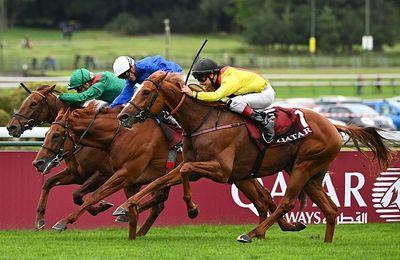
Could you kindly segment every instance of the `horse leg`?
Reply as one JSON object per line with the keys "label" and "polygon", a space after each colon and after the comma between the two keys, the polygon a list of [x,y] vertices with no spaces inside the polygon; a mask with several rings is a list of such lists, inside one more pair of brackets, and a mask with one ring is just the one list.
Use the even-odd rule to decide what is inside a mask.
{"label": "horse leg", "polygon": [[[149,216],[136,235],[140,236],[144,236],[146,235],[148,231],[164,208],[164,202],[168,199],[170,188],[171,187],[167,187],[155,193],[154,199],[147,204],[150,205],[155,204],[152,208],[151,212]],[[145,205],[143,205],[139,207],[139,213],[145,210]]]}
{"label": "horse leg", "polygon": [[[129,208],[133,207],[137,208],[141,200],[147,196],[166,187],[170,187],[181,183],[181,175],[179,171],[183,164],[182,162],[175,168],[164,176],[158,178],[149,184],[143,189],[136,194],[131,197],[116,209],[113,214],[115,216],[127,215]],[[134,215],[130,217],[138,217]]]}
{"label": "horse leg", "polygon": [[[195,218],[198,214],[198,209],[197,205],[193,203],[192,199],[190,186],[189,179],[189,174],[195,173],[213,180],[220,183],[224,183],[228,182],[230,173],[231,173],[231,167],[229,170],[226,166],[225,171],[220,163],[216,161],[207,161],[205,162],[185,162],[180,170],[182,178],[183,190],[184,195],[183,198],[186,204],[187,208],[188,216],[191,218]],[[231,158],[230,164],[226,164],[231,166],[232,168],[233,162]],[[230,158],[229,156],[224,158]]]}
{"label": "horse leg", "polygon": [[330,243],[333,241],[333,237],[336,223],[336,219],[338,210],[338,208],[330,198],[324,191],[322,187],[322,182],[324,174],[321,174],[321,178],[313,178],[305,185],[304,190],[315,204],[321,209],[326,218],[326,229],[324,243]]}
{"label": "horse leg", "polygon": [[[289,180],[287,189],[284,196],[276,210],[266,219],[254,229],[248,233],[240,236],[236,239],[240,242],[251,242],[252,237],[259,237],[265,236],[266,230],[272,226],[278,219],[282,217],[288,212],[293,209],[298,198],[299,194],[307,181],[313,176],[312,172],[305,172],[303,167],[298,167],[292,171],[291,177]],[[309,162],[304,162],[305,166]]]}
{"label": "horse leg", "polygon": [[[255,179],[251,179],[249,180],[236,181],[234,182],[238,189],[242,191],[247,198],[254,204],[259,213],[259,217],[260,223],[267,218],[267,209],[272,213],[276,210],[276,205],[273,200],[269,191],[264,187]],[[293,224],[286,221],[285,217],[280,217],[277,221],[282,231],[302,231],[305,227],[304,223],[298,222]],[[264,238],[263,236],[258,238]]]}
{"label": "horse leg", "polygon": [[49,193],[52,188],[56,186],[74,184],[76,183],[76,181],[73,174],[71,174],[68,168],[66,168],[55,175],[46,180],[46,181],[42,187],[42,189],[39,200],[37,208],[37,213],[35,225],[36,225],[36,230],[40,230],[44,228],[45,224],[44,216],[45,214],[46,206]]}
{"label": "horse leg", "polygon": [[[140,190],[141,186],[142,185],[129,185],[131,186],[124,187],[124,192],[127,199],[134,195],[135,194]],[[114,220],[117,222],[129,222],[129,220],[128,216],[122,215],[120,216],[119,216]]]}
{"label": "horse leg", "polygon": [[[73,197],[74,203],[78,205],[82,205],[83,203],[83,196],[84,196],[89,193],[92,192],[102,185],[108,178],[98,171],[96,171],[90,178],[86,180],[82,186],[77,190],[73,192]],[[92,206],[88,206],[87,210],[91,215],[96,216],[97,214],[106,210],[113,206],[113,204],[108,202],[102,201],[98,207]]]}
{"label": "horse leg", "polygon": [[128,173],[124,167],[115,172],[113,176],[112,176],[100,187],[94,192],[85,198],[84,202],[81,207],[72,213],[67,217],[61,220],[54,225],[53,228],[54,229],[61,231],[65,230],[67,227],[66,225],[70,223],[74,223],[84,212],[88,207],[99,202],[99,201],[121,189],[125,185],[124,180],[125,181]]}

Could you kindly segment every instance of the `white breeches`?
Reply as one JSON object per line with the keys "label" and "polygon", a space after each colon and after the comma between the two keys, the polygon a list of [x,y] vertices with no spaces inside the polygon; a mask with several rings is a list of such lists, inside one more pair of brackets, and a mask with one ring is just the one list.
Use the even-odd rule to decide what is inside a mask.
{"label": "white breeches", "polygon": [[270,84],[268,84],[261,93],[253,93],[236,96],[231,99],[229,107],[232,111],[241,114],[247,105],[251,107],[255,110],[264,110],[268,107],[274,102],[275,98],[275,92],[273,88],[272,88]]}

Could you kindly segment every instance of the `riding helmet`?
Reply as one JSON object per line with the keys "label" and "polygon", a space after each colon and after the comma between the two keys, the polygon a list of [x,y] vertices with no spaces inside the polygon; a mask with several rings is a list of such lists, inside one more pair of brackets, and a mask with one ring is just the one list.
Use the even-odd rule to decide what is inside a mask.
{"label": "riding helmet", "polygon": [[84,68],[81,68],[74,71],[73,72],[70,78],[70,82],[68,85],[68,90],[72,90],[73,89],[78,88],[84,84],[85,83],[91,80],[94,75],[93,73],[88,70]]}

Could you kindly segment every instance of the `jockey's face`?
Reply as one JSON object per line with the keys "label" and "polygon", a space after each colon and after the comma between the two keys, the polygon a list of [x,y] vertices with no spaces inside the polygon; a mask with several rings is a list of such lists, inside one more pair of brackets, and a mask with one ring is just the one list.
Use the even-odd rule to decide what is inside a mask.
{"label": "jockey's face", "polygon": [[131,66],[129,76],[127,79],[129,79],[131,81],[135,81],[136,79],[135,70],[135,66],[133,66],[135,65]]}
{"label": "jockey's face", "polygon": [[79,94],[80,93],[87,90],[91,85],[90,81],[83,84],[83,85],[78,88],[76,88],[76,90]]}
{"label": "jockey's face", "polygon": [[206,89],[208,89],[212,87],[213,86],[212,81],[214,78],[214,74],[209,74],[209,75],[204,77],[200,79],[198,79],[200,85],[205,86],[206,86]]}

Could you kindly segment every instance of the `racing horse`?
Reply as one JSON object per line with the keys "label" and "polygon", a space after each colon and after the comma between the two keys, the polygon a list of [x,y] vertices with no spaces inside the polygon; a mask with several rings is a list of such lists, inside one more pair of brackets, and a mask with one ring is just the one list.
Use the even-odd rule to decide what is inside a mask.
{"label": "racing horse", "polygon": [[[101,150],[89,147],[83,147],[76,155],[64,154],[65,160],[66,168],[46,180],[42,187],[37,209],[35,225],[38,230],[43,229],[45,225],[45,215],[47,200],[51,189],[56,186],[75,184],[81,184],[80,188],[73,192],[73,200],[78,206],[82,204],[84,195],[95,190],[109,178],[113,173],[108,155]],[[27,89],[29,95],[23,102],[20,107],[7,124],[7,128],[11,136],[16,137],[20,137],[24,131],[45,123],[50,123],[54,121],[60,109],[68,106],[57,98],[56,93],[55,86],[44,85],[32,92]],[[87,209],[90,214],[95,215],[113,206],[110,202],[101,202],[99,207],[92,206]],[[127,189],[125,192],[127,196],[133,194]],[[43,172],[46,174],[50,172],[50,168]],[[55,166],[59,160],[55,160],[54,162]]]}
{"label": "racing horse", "polygon": [[[142,185],[147,184],[162,176],[170,169],[166,168],[169,150],[168,143],[156,120],[148,120],[144,123],[137,125],[130,130],[123,128],[117,118],[120,109],[103,108],[99,110],[94,106],[90,106],[84,109],[64,110],[60,111],[56,119],[52,124],[47,134],[42,148],[35,158],[34,165],[49,165],[56,152],[62,147],[67,139],[71,139],[73,143],[79,143],[83,145],[102,149],[107,148],[115,173],[101,186],[94,192],[86,197],[82,206],[77,210],[55,224],[53,228],[59,230],[65,230],[68,223],[74,223],[83,213],[85,209],[128,185],[133,185],[138,192]],[[256,180],[244,180],[235,182],[238,188],[255,204],[260,216],[260,222],[266,218],[269,208],[272,212],[276,207],[268,191]],[[157,213],[143,225],[137,234],[142,235],[146,233],[164,207],[163,203],[168,197],[169,186],[160,191],[164,196],[157,196],[161,199],[157,201],[159,207]],[[278,221],[283,231],[299,231],[306,227],[301,223],[290,224],[281,217]],[[136,239],[136,222],[132,222],[129,229],[129,239]],[[150,201],[140,205],[140,211],[155,204]],[[182,163],[182,152],[176,158],[176,163]],[[197,212],[188,216],[197,217]]]}
{"label": "racing horse", "polygon": [[122,204],[113,214],[120,215],[130,214],[134,222],[137,217],[137,206],[140,201],[151,192],[182,182],[183,186],[184,198],[189,212],[198,208],[192,201],[188,178],[193,176],[209,178],[219,183],[223,183],[272,175],[284,169],[290,176],[284,196],[276,210],[253,230],[238,237],[238,242],[251,242],[253,237],[264,238],[267,229],[275,223],[277,219],[281,217],[292,209],[299,194],[303,190],[321,210],[326,218],[325,242],[332,242],[334,233],[338,208],[324,191],[322,186],[322,182],[330,164],[337,157],[343,142],[340,132],[345,133],[353,140],[357,149],[361,152],[359,142],[371,149],[380,166],[385,169],[388,165],[391,155],[391,151],[385,144],[375,128],[351,126],[335,126],[324,117],[316,112],[306,109],[299,109],[300,119],[312,129],[313,134],[305,138],[279,146],[269,147],[266,152],[257,174],[250,174],[254,161],[258,154],[258,149],[251,139],[242,117],[229,111],[223,111],[217,107],[202,103],[187,97],[181,92],[181,88],[184,83],[179,76],[158,71],[152,74],[137,91],[129,104],[121,111],[119,118],[126,127],[146,120],[147,117],[157,114],[164,109],[169,110],[185,131],[184,146],[184,162],[162,178],[156,180]]}

